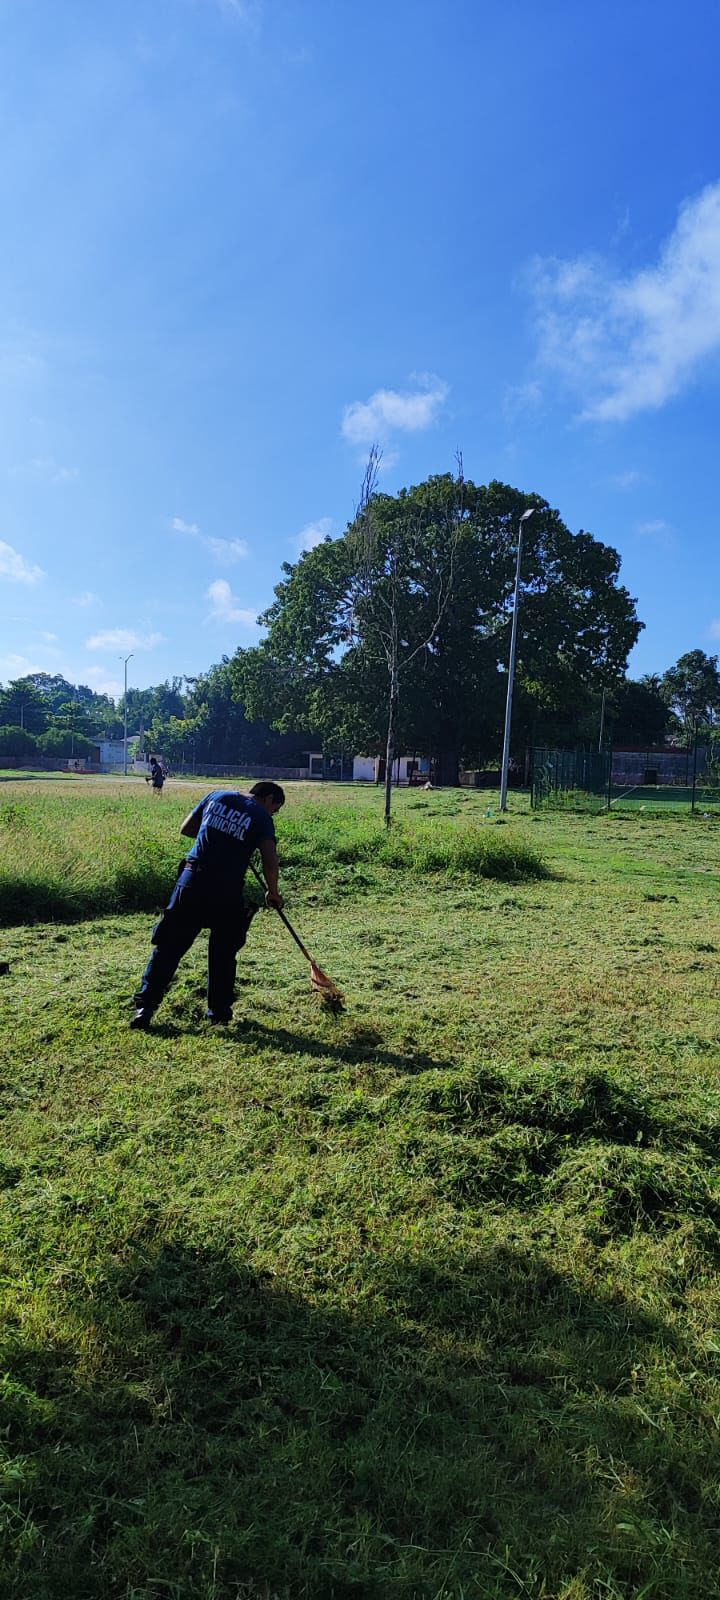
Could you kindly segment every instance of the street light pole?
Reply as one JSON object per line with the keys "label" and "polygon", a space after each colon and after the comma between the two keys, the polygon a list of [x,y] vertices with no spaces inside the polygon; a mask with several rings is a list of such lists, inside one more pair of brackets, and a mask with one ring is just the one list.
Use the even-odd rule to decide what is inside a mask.
{"label": "street light pole", "polygon": [[127,665],[129,660],[134,657],[132,652],[125,658],[120,657],[124,662],[124,744],[123,754],[124,758],[123,765],[124,776],[127,777]]}
{"label": "street light pole", "polygon": [[602,752],[603,744],[606,700],[606,689],[603,688],[602,693],[598,750],[600,752]]}
{"label": "street light pole", "polygon": [[530,508],[523,513],[519,521],[516,570],[509,665],[501,775],[500,811],[504,813],[507,809],[507,796],[512,706],[516,653],[522,549],[523,524],[534,514],[534,508]]}

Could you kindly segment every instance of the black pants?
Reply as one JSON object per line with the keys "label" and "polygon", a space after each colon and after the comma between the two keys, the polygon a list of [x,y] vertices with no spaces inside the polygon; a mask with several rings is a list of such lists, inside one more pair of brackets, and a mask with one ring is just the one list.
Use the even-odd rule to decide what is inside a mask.
{"label": "black pants", "polygon": [[246,903],[238,888],[230,896],[219,881],[210,879],[200,869],[185,867],[177,880],[167,907],[152,933],[153,953],[143,975],[141,985],[135,996],[135,1005],[155,1011],[164,996],[180,961],[203,928],[209,928],[207,1001],[209,1011],[216,1016],[228,1015],[233,1005],[237,952],[245,944],[248,929],[258,906]]}

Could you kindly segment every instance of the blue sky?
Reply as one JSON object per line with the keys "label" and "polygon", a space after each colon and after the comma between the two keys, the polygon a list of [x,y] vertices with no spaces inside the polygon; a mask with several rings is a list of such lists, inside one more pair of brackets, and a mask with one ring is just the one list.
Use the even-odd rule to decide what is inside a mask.
{"label": "blue sky", "polygon": [[720,400],[720,154],[716,87],[720,21],[716,5],[617,0],[591,7],[568,0],[227,0],[0,0],[0,210],[0,682],[29,669],[48,669],[117,694],[127,651],[131,684],[196,672],[258,636],[253,618],[270,599],[282,562],[346,523],[357,497],[367,443],[380,437],[388,490],[452,467],[457,444],[472,479],[500,478],[545,496],[568,522],[616,545],[646,629],[630,663],[633,672],[662,670],[687,648],[720,649],[720,507],[713,484]]}

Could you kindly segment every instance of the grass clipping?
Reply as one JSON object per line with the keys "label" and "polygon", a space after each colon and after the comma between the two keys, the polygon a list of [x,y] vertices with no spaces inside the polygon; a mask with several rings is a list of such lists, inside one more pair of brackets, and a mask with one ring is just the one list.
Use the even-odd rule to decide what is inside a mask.
{"label": "grass clipping", "polygon": [[335,1015],[345,1010],[345,1000],[342,992],[334,982],[312,959],[310,963],[311,973],[311,983],[314,993],[318,996],[323,1008]]}

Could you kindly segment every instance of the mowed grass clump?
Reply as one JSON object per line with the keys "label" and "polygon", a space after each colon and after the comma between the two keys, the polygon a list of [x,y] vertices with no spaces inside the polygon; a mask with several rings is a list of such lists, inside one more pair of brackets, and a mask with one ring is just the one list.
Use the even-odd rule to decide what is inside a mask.
{"label": "mowed grass clump", "polygon": [[[14,787],[12,798],[0,802],[0,924],[73,919],[134,910],[154,910],[163,903],[188,844],[178,835],[182,818],[205,790],[177,788],[157,802],[144,787],[115,785],[105,791],[67,783]],[[278,832],[281,858],[290,883],[331,892],[349,883],[362,893],[366,871],[375,876],[400,870],[409,874],[453,873],[512,881],[543,876],[545,870],[539,854],[514,828],[505,834],[465,816],[407,817],[385,830],[379,817],[380,797],[374,794],[375,806],[347,803],[315,805],[302,795],[292,797],[281,817]]]}

